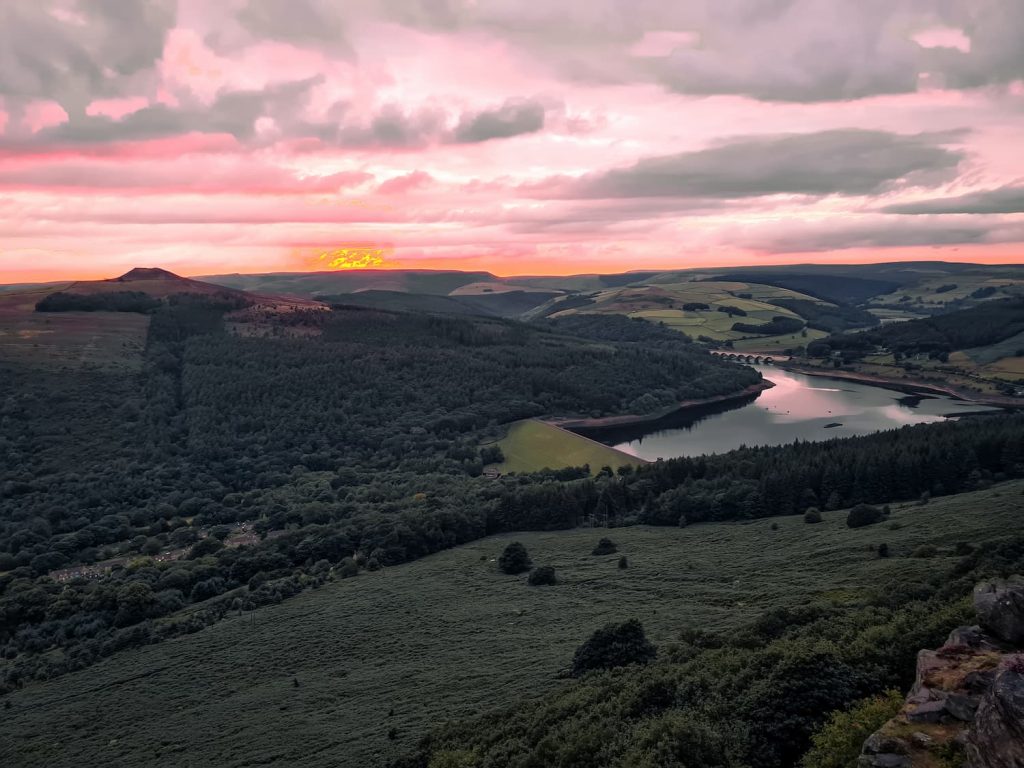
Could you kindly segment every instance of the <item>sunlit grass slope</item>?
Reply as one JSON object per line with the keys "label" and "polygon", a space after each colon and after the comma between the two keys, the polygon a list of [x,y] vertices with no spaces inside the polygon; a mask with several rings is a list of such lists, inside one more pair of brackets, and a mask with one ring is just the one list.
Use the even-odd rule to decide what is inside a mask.
{"label": "sunlit grass slope", "polygon": [[496,467],[500,473],[537,471],[546,468],[557,469],[565,467],[589,465],[593,474],[597,473],[604,465],[615,469],[628,464],[633,465],[644,463],[640,459],[557,427],[531,419],[518,422],[510,426],[508,433],[499,443],[506,460]]}

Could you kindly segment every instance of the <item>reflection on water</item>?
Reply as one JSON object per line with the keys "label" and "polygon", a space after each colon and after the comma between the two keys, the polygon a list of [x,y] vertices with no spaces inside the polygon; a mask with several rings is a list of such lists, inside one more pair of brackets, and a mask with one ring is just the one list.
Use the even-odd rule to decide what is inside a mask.
{"label": "reflection on water", "polygon": [[759,395],[724,406],[711,407],[675,414],[654,424],[610,430],[580,432],[647,460],[725,452],[743,445],[778,445],[800,440],[819,440],[867,434],[904,425],[940,421],[949,416],[989,409],[940,395],[916,394],[910,395],[859,383],[821,377],[811,377],[771,367],[754,366],[776,386]]}

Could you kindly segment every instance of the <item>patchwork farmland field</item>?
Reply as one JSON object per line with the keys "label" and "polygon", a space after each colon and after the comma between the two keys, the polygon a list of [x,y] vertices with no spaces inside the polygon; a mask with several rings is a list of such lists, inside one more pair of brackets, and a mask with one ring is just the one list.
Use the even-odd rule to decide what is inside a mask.
{"label": "patchwork farmland field", "polygon": [[[775,299],[795,299],[820,304],[828,304],[813,297],[783,288],[742,282],[706,281],[657,283],[630,286],[597,292],[591,296],[592,303],[553,313],[553,317],[576,313],[621,314],[663,324],[695,339],[701,336],[720,342],[753,339],[757,348],[769,349],[802,344],[823,334],[809,329],[807,337],[796,334],[766,336],[733,330],[734,323],[764,324],[776,317],[800,319],[798,314],[788,309],[768,303]],[[731,315],[718,309],[732,307],[743,311],[746,315]],[[706,304],[710,309],[685,309],[684,304]]]}
{"label": "patchwork farmland field", "polygon": [[[820,602],[855,603],[879,584],[898,579],[908,582],[954,565],[953,545],[1001,538],[1020,527],[1021,481],[892,511],[898,531],[883,524],[850,530],[843,512],[825,512],[823,524],[806,525],[800,516],[675,528],[638,527],[515,534],[488,538],[405,565],[335,582],[282,603],[224,621],[197,634],[126,652],[89,669],[13,692],[0,725],[0,764],[31,768],[78,768],[83,765],[133,766],[150,763],[170,768],[203,765],[379,766],[411,746],[423,732],[444,719],[494,709],[553,689],[578,644],[603,623],[637,617],[654,643],[664,646],[686,628],[733,632],[769,609]],[[528,587],[524,577],[499,574],[493,560],[512,539],[524,542],[535,564],[554,566],[560,583],[550,587]],[[614,539],[630,568],[618,570],[617,555],[593,557],[589,550],[605,535]],[[938,546],[938,557],[922,559],[907,556],[923,543]],[[893,557],[880,560],[871,548],[886,542]]]}

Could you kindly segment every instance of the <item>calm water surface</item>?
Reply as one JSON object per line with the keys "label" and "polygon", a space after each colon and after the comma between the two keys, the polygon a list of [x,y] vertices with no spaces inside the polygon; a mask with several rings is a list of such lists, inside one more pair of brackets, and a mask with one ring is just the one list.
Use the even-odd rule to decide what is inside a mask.
{"label": "calm water surface", "polygon": [[590,437],[647,460],[725,452],[742,446],[787,444],[797,440],[824,440],[832,438],[867,434],[904,425],[941,421],[950,416],[992,409],[938,395],[913,395],[843,380],[802,375],[771,367],[753,366],[776,386],[746,401],[673,415],[657,424],[585,433]]}

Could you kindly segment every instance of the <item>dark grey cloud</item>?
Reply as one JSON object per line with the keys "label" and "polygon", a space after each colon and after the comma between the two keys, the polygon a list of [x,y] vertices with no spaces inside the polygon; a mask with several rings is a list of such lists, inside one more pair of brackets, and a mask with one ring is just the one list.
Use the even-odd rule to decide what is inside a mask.
{"label": "dark grey cloud", "polygon": [[54,0],[3,0],[0,21],[0,94],[7,100],[9,109],[17,110],[20,103],[38,99],[54,99],[70,114],[81,113],[93,99],[125,95],[137,79],[152,76],[154,65],[162,55],[167,32],[175,23],[177,0],[147,0],[136,2],[117,0],[91,0],[79,3],[58,2]]}
{"label": "dark grey cloud", "polygon": [[187,101],[177,106],[154,104],[116,120],[103,115],[74,115],[66,122],[20,140],[0,141],[0,145],[56,143],[81,144],[158,139],[190,133],[230,134],[241,141],[258,142],[257,121],[264,117],[271,118],[280,134],[294,139],[313,138],[332,146],[359,148],[420,148],[443,142],[476,142],[511,137],[537,130],[543,125],[543,107],[533,102],[510,102],[498,109],[466,114],[458,118],[453,129],[448,114],[440,108],[405,109],[396,104],[387,104],[368,117],[354,111],[347,102],[338,102],[329,110],[325,120],[312,122],[298,117],[308,101],[311,89],[324,80],[318,77],[271,86],[261,90],[222,91],[210,105]]}
{"label": "dark grey cloud", "polygon": [[879,131],[844,129],[815,133],[743,138],[699,151],[643,159],[631,167],[612,170],[585,178],[570,187],[569,196],[609,198],[640,197],[746,198],[778,194],[823,195],[869,195],[897,187],[930,184],[954,175],[964,155],[962,151],[946,147],[958,137],[947,133],[903,135]]}
{"label": "dark grey cloud", "polygon": [[[1024,76],[1024,4],[1017,0],[862,0],[858,2],[828,2],[824,0],[689,0],[677,3],[629,0],[564,0],[558,3],[512,3],[507,0],[380,0],[365,6],[368,13],[406,25],[438,32],[480,31],[505,39],[534,59],[549,64],[567,79],[608,83],[655,82],[677,92],[698,95],[735,94],[767,101],[825,102],[918,91],[924,76],[929,84],[963,88],[1009,83]],[[970,42],[969,50],[921,47],[914,34],[939,27],[961,30]],[[656,54],[638,53],[635,47],[649,33],[683,33],[692,39]]]}
{"label": "dark grey cloud", "polygon": [[337,51],[352,53],[346,38],[341,4],[333,0],[250,0],[238,15],[238,22],[257,39],[269,39],[292,43],[314,42],[328,45]]}
{"label": "dark grey cloud", "polygon": [[916,221],[900,220],[878,217],[862,222],[799,227],[789,224],[784,231],[765,231],[749,233],[742,238],[740,245],[772,253],[810,253],[859,248],[881,248],[933,246],[937,247],[1008,242],[1019,242],[1024,234],[1024,226],[1020,222],[1002,221],[992,224],[956,221],[940,218]]}
{"label": "dark grey cloud", "polygon": [[889,213],[913,215],[932,214],[995,214],[1024,213],[1024,186],[1007,186],[1001,188],[971,193],[954,197],[932,199],[909,203],[897,204],[884,207],[881,211]]}
{"label": "dark grey cloud", "polygon": [[258,118],[268,116],[287,123],[308,98],[309,90],[323,79],[317,77],[256,90],[221,92],[210,106],[197,103],[173,107],[161,104],[151,105],[117,120],[102,115],[90,116],[83,115],[71,116],[68,122],[41,131],[32,139],[36,142],[87,143],[157,139],[194,132],[230,134],[241,140],[253,138]]}
{"label": "dark grey cloud", "polygon": [[534,101],[510,100],[500,107],[471,114],[464,115],[454,132],[454,141],[461,143],[477,143],[499,138],[507,138],[539,131],[544,127],[545,109],[541,103]]}
{"label": "dark grey cloud", "polygon": [[345,146],[364,148],[381,147],[408,148],[423,147],[435,141],[444,130],[444,114],[438,110],[430,109],[407,111],[396,105],[386,105],[366,123],[354,123],[324,124],[318,132],[320,138],[329,143]]}

